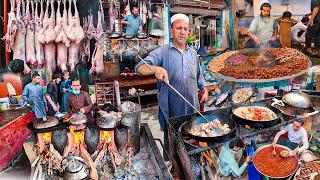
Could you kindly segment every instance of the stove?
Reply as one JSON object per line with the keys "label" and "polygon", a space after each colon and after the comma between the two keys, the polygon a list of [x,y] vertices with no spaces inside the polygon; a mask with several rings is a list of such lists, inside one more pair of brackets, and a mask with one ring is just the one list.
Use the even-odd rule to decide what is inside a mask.
{"label": "stove", "polygon": [[[201,165],[200,161],[202,156],[202,152],[204,152],[219,148],[224,143],[219,143],[209,142],[207,147],[200,147],[198,142],[196,140],[192,139],[185,135],[181,127],[181,126],[193,116],[197,115],[195,114],[191,115],[187,115],[168,119],[169,147],[169,155],[175,169],[180,178],[185,179],[201,179]],[[271,127],[260,129],[253,129],[248,126],[237,125],[237,135],[243,138],[246,144],[250,144],[252,140],[261,141],[265,138],[270,138],[272,134],[280,130],[280,128],[289,122],[281,117],[277,123]],[[214,110],[203,113],[204,115],[217,114],[222,114],[227,117],[231,119],[232,109],[231,107],[226,107]],[[266,103],[265,100],[257,103]]]}

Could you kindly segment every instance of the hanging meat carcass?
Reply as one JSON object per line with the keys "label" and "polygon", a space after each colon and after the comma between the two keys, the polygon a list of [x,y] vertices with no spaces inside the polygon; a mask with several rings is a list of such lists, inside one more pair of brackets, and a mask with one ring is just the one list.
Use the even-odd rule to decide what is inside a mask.
{"label": "hanging meat carcass", "polygon": [[[26,3],[27,3],[26,8],[26,16],[25,18],[28,23],[27,22],[26,39],[26,59],[29,64],[34,65],[36,64],[35,45],[35,33],[34,12],[34,4],[32,0],[27,0]],[[30,15],[30,3],[31,5],[32,12]]]}
{"label": "hanging meat carcass", "polygon": [[[56,47],[55,40],[57,36],[57,35],[55,31],[55,17],[54,4],[54,0],[51,0],[50,3],[51,4],[50,8],[51,12],[50,17],[48,20],[48,24],[47,28],[45,32],[45,41],[44,50],[46,65],[45,64],[47,77],[50,80],[54,71],[56,67]],[[47,8],[46,11],[48,11]]]}
{"label": "hanging meat carcass", "polygon": [[[25,4],[23,1],[17,0],[17,6],[16,15],[17,23],[18,27],[16,32],[13,47],[13,59],[20,59],[24,61],[24,73],[29,73],[31,70],[26,63],[26,38],[26,25],[27,21],[24,21],[23,15],[25,14]],[[22,6],[22,15],[21,12],[21,4]]]}
{"label": "hanging meat carcass", "polygon": [[71,42],[70,46],[68,49],[68,65],[70,66],[70,70],[73,71],[75,70],[75,66],[79,63],[79,57],[80,43],[83,39],[85,34],[83,29],[80,25],[80,19],[76,4],[76,0],[73,0],[74,7],[75,11],[75,15],[73,16],[72,17],[71,6],[71,0],[69,0],[68,19],[68,27],[66,32],[67,36]]}
{"label": "hanging meat carcass", "polygon": [[[40,1],[36,3],[35,18],[35,40],[34,38],[35,43],[35,47],[36,59],[38,67],[39,68],[41,68],[44,64],[44,49],[43,44],[39,41],[40,31],[43,27],[44,11],[43,4],[43,0]],[[39,14],[38,7],[38,6],[39,2],[41,7],[40,14],[39,16],[38,12]],[[44,43],[44,33],[42,38],[43,40],[42,42]]]}
{"label": "hanging meat carcass", "polygon": [[103,59],[105,47],[104,41],[105,35],[102,24],[103,20],[103,15],[102,11],[103,11],[101,0],[100,1],[100,7],[98,13],[98,22],[96,30],[96,37],[95,35],[96,42],[95,49],[93,53],[92,60],[92,66],[88,73],[90,73],[97,72],[95,73],[100,74],[102,73],[104,68]]}
{"label": "hanging meat carcass", "polygon": [[10,0],[11,8],[10,12],[8,14],[8,20],[7,31],[5,35],[2,39],[5,42],[6,46],[6,50],[7,52],[11,52],[11,49],[13,49],[15,35],[18,28],[17,22],[16,15],[14,11],[15,4],[15,0]]}
{"label": "hanging meat carcass", "polygon": [[57,15],[56,25],[55,30],[57,34],[57,37],[55,41],[57,44],[57,65],[62,71],[63,72],[67,70],[67,66],[68,50],[69,45],[70,47],[70,42],[65,32],[67,28],[68,21],[66,5],[66,0],[63,0],[63,8],[64,6],[63,12],[63,16],[61,17],[60,9],[61,1],[62,0],[58,0],[58,4]]}

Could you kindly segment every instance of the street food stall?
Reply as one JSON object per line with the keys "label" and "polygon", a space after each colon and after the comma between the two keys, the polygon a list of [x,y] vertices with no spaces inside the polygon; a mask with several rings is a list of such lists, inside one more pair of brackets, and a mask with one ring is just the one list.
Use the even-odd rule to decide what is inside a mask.
{"label": "street food stall", "polygon": [[[22,71],[12,76],[13,69],[8,66],[3,74],[0,84],[0,171],[1,175],[13,168],[21,155],[29,162],[23,164],[31,179],[207,179],[223,179],[219,163],[219,154],[224,145],[238,138],[244,141],[245,146],[241,163],[247,155],[253,158],[248,164],[248,177],[243,178],[258,180],[263,178],[307,180],[320,178],[320,74],[319,59],[311,58],[298,49],[290,48],[274,48],[268,47],[238,49],[238,35],[236,14],[251,8],[252,2],[229,0],[177,0],[173,1],[145,0],[10,0],[6,31],[3,38],[6,46],[7,56],[22,61]],[[185,13],[189,19],[190,32],[186,41],[189,49],[195,50],[209,95],[208,101],[202,104],[201,113],[178,91],[170,83],[166,83],[175,95],[182,97],[187,107],[191,105],[198,113],[166,118],[168,132],[169,148],[163,147],[164,154],[160,153],[159,148],[162,143],[157,144],[155,134],[163,134],[153,124],[151,116],[157,120],[158,105],[154,113],[147,109],[142,113],[143,107],[142,96],[147,103],[152,104],[160,93],[156,90],[160,83],[153,74],[144,76],[136,72],[135,66],[152,51],[170,42],[170,16],[179,13]],[[81,89],[79,94],[70,85],[72,81],[66,78],[65,82],[69,87],[60,88],[59,81],[56,85],[56,92],[74,95],[78,104],[80,92],[86,95],[86,101],[90,101],[90,108],[80,107],[79,112],[64,112],[58,108],[62,103],[57,104],[58,109],[54,116],[48,116],[44,120],[36,117],[31,107],[21,97],[24,87],[30,80],[30,72],[39,72],[41,76],[41,95],[47,95],[48,91],[47,85],[53,75],[69,72],[71,76],[77,77],[82,87],[90,86],[87,90]],[[302,121],[308,137],[308,149],[293,157],[294,150],[282,145],[271,145],[277,132],[293,122]],[[129,18],[137,18],[139,23],[133,35],[129,33],[136,24],[129,22]],[[142,114],[152,114],[142,123]],[[289,135],[283,134],[278,139],[286,139]],[[241,11],[238,6],[243,3],[249,7],[243,6]],[[138,11],[138,15],[134,16],[134,8]],[[92,115],[93,121],[86,115]]]}

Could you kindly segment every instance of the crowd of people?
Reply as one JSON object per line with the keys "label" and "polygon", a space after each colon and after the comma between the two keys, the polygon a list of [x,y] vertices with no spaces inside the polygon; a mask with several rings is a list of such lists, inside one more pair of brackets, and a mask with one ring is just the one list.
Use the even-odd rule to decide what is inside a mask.
{"label": "crowd of people", "polygon": [[84,90],[87,88],[81,88],[80,78],[76,77],[70,78],[69,72],[65,71],[62,76],[59,72],[52,75],[52,80],[47,84],[47,88],[46,93],[43,93],[43,88],[40,84],[41,78],[40,74],[37,72],[32,73],[32,81],[24,87],[22,95],[22,99],[28,103],[31,107],[34,112],[37,119],[41,119],[46,120],[48,116],[55,116],[58,112],[65,113],[82,113],[86,115],[88,119],[89,123],[93,122],[92,113],[93,108],[93,104],[87,91]]}

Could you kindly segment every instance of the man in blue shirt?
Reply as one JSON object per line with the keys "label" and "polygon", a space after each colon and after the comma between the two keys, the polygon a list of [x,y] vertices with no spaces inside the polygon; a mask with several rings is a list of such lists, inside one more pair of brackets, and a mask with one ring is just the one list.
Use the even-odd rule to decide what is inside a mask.
{"label": "man in blue shirt", "polygon": [[222,176],[228,176],[232,175],[233,177],[237,177],[241,176],[247,167],[249,162],[251,161],[251,157],[249,156],[248,155],[244,163],[239,168],[239,162],[241,158],[243,153],[242,148],[244,148],[244,144],[242,140],[238,138],[236,138],[229,143],[225,143],[222,147],[219,154],[219,158],[218,163],[220,172]]}
{"label": "man in blue shirt", "polygon": [[131,14],[124,17],[124,18],[121,22],[122,24],[126,24],[126,35],[134,35],[132,36],[138,35],[139,30],[142,30],[142,25],[141,27],[142,21],[139,15],[139,11],[138,7],[133,6],[131,10]]}
{"label": "man in blue shirt", "polygon": [[151,52],[145,59],[146,62],[151,65],[155,72],[155,73],[142,61],[136,65],[136,71],[144,75],[148,75],[155,74],[156,78],[159,80],[157,84],[158,89],[159,115],[159,120],[161,128],[164,132],[164,140],[166,145],[167,138],[166,119],[172,117],[195,113],[195,111],[179,96],[164,82],[169,83],[187,99],[192,104],[199,109],[198,91],[203,89],[204,93],[201,101],[205,101],[208,97],[208,94],[204,87],[205,83],[204,78],[201,72],[199,59],[196,52],[191,48],[186,45],[186,41],[189,31],[189,18],[183,14],[177,14],[171,17],[171,27],[170,31],[172,35],[172,42]]}
{"label": "man in blue shirt", "polygon": [[[320,5],[319,0],[311,0],[311,17],[310,17],[306,33],[306,48],[307,52],[311,54],[315,54],[320,55],[320,50],[319,52],[320,44],[320,37],[319,33],[320,27],[320,16],[319,9]],[[314,44],[314,51],[311,47],[311,43],[313,42]]]}
{"label": "man in blue shirt", "polygon": [[275,19],[271,16],[270,17],[271,5],[268,3],[263,3],[260,8],[261,12],[260,15],[255,17],[251,23],[249,29],[248,35],[250,38],[245,45],[246,48],[250,48],[265,47],[265,48],[272,47],[278,47],[280,46],[280,42],[277,38],[278,31],[277,26],[278,28],[277,23]]}
{"label": "man in blue shirt", "polygon": [[36,71],[32,76],[32,82],[26,85],[24,88],[22,95],[22,99],[31,105],[32,109],[35,113],[36,118],[38,119],[42,119],[46,120],[46,117],[47,103],[44,97],[42,90],[42,86],[39,85],[41,78],[41,77]]}

